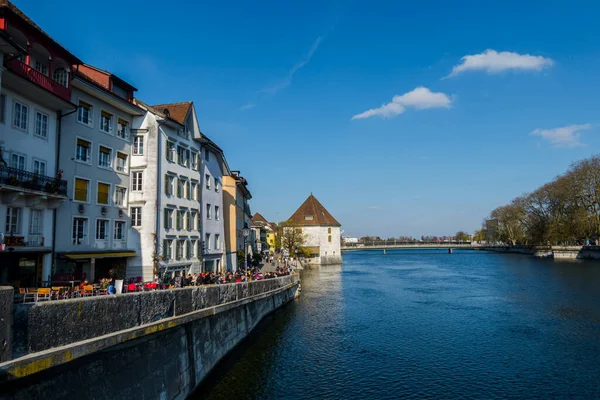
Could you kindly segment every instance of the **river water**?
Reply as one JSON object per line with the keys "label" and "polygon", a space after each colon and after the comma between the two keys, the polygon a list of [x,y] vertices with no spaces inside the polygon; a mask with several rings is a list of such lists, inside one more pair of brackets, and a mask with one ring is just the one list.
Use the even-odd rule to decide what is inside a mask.
{"label": "river water", "polygon": [[303,271],[301,297],[265,319],[250,336],[219,365],[192,397],[196,399],[385,399],[408,398],[488,399],[495,398],[600,398],[600,264],[589,261],[561,262],[524,256],[456,250],[452,256],[441,250],[395,250],[384,254],[366,251],[344,254],[344,265]]}

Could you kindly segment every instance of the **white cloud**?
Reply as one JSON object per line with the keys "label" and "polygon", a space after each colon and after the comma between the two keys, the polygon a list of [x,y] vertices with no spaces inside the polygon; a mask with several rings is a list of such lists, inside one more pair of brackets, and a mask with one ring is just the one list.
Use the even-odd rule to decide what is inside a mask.
{"label": "white cloud", "polygon": [[508,70],[528,70],[539,71],[545,68],[551,67],[555,62],[551,59],[540,56],[535,56],[527,54],[522,55],[514,52],[499,52],[489,49],[482,53],[473,55],[467,55],[461,58],[461,63],[453,67],[452,72],[447,77],[453,77],[465,71],[477,71],[481,70],[485,71],[489,74],[499,73]]}
{"label": "white cloud", "polygon": [[384,104],[378,108],[373,108],[353,116],[351,120],[359,119],[363,119],[375,116],[380,116],[385,118],[389,118],[403,113],[408,108],[422,109],[435,108],[449,108],[451,104],[451,100],[449,96],[440,92],[435,93],[424,87],[418,87],[413,90],[402,95],[398,95],[394,96],[391,102]]}
{"label": "white cloud", "polygon": [[246,104],[241,107],[240,108],[241,111],[244,111],[249,110],[255,107],[255,104],[251,102]]}
{"label": "white cloud", "polygon": [[579,147],[585,145],[579,141],[581,135],[581,131],[591,129],[593,125],[589,124],[582,124],[578,125],[572,125],[551,129],[536,129],[530,133],[533,135],[538,136],[548,141],[555,147]]}
{"label": "white cloud", "polygon": [[371,209],[372,210],[377,209],[380,207],[376,206],[368,206],[367,209]]}

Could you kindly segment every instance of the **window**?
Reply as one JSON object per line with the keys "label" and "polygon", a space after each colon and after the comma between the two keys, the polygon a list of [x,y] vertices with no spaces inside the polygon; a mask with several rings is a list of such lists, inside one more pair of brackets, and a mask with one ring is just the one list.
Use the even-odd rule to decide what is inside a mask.
{"label": "window", "polygon": [[175,143],[168,141],[167,144],[167,151],[166,156],[168,161],[172,162],[174,161],[175,151]]}
{"label": "window", "polygon": [[328,228],[328,234],[331,234],[332,229],[330,228]]}
{"label": "window", "polygon": [[215,234],[215,239],[214,248],[218,250],[220,249],[220,236],[219,234]]}
{"label": "window", "polygon": [[62,67],[60,67],[55,69],[53,75],[53,79],[60,84],[65,87],[68,87],[69,80],[68,78],[69,74],[67,69]]}
{"label": "window", "polygon": [[100,120],[100,130],[106,133],[111,133],[112,131],[112,114],[108,113],[104,111],[101,111]]}
{"label": "window", "polygon": [[185,150],[185,166],[189,168],[190,166],[190,150]]}
{"label": "window", "polygon": [[183,229],[183,223],[184,215],[184,211],[180,210],[177,211],[176,220],[176,229],[181,230]]}
{"label": "window", "polygon": [[190,240],[192,241],[188,242],[188,246],[190,246],[190,258],[197,257],[198,253],[196,253],[197,249],[197,240]]}
{"label": "window", "polygon": [[201,214],[199,213],[197,213],[197,217],[196,224],[197,230],[200,230],[201,224]]}
{"label": "window", "polygon": [[76,160],[87,163],[90,163],[91,159],[90,154],[91,156],[91,142],[81,139],[77,139],[77,141]]}
{"label": "window", "polygon": [[178,163],[183,166],[186,162],[185,157],[185,150],[183,147],[179,146],[177,148]]}
{"label": "window", "polygon": [[36,111],[35,124],[35,135],[42,138],[47,138],[48,128],[48,115],[45,114],[38,111],[37,113]]}
{"label": "window", "polygon": [[192,257],[192,245],[191,241],[186,241],[186,259],[191,259]]}
{"label": "window", "polygon": [[198,230],[198,225],[196,225],[198,221],[197,216],[197,212],[191,212],[191,226],[190,230],[194,230],[192,229]]}
{"label": "window", "polygon": [[5,232],[12,234],[16,233],[20,233],[20,213],[21,209],[13,207],[7,207],[6,217],[5,224]]}
{"label": "window", "polygon": [[184,183],[182,179],[180,178],[178,179],[177,190],[177,197],[182,198],[183,196],[183,185]]}
{"label": "window", "polygon": [[164,209],[164,228],[167,229],[172,229],[173,210],[171,209]]}
{"label": "window", "polygon": [[131,207],[131,212],[132,226],[138,227],[141,226],[142,221],[141,220],[141,214],[142,208],[140,207]]}
{"label": "window", "polygon": [[220,188],[220,182],[216,177],[215,179],[215,192],[219,192]]}
{"label": "window", "polygon": [[165,194],[168,195],[172,195],[173,193],[173,185],[174,177],[173,177],[169,175],[165,175]]}
{"label": "window", "polygon": [[97,220],[96,221],[96,240],[108,240],[108,225],[109,221],[104,219],[99,219]]}
{"label": "window", "polygon": [[75,189],[74,200],[76,201],[83,202],[87,202],[88,200],[88,192],[89,180],[80,178],[75,178]]}
{"label": "window", "polygon": [[196,200],[198,200],[199,201],[201,197],[201,192],[200,194],[201,188],[201,184],[198,184],[196,188]]}
{"label": "window", "polygon": [[199,195],[198,194],[198,188],[196,187],[197,185],[196,183],[192,182],[190,187],[190,191],[192,195],[192,199],[195,200],[199,200],[199,198],[195,196]]}
{"label": "window", "polygon": [[25,170],[25,156],[20,154],[12,153],[11,155],[10,164],[11,168],[13,168],[21,170]]}
{"label": "window", "polygon": [[43,210],[35,209],[31,209],[30,211],[30,215],[29,234],[34,235],[41,235],[42,233],[42,226]]}
{"label": "window", "polygon": [[189,231],[191,231],[193,227],[192,217],[190,212],[186,212],[186,229]]}
{"label": "window", "polygon": [[163,259],[166,260],[171,260],[172,258],[172,240],[167,240],[167,239],[163,241]]}
{"label": "window", "polygon": [[114,221],[114,240],[120,241],[124,241],[125,239],[125,221]]}
{"label": "window", "polygon": [[4,123],[5,121],[5,109],[6,99],[6,95],[2,94],[0,96],[0,123]]}
{"label": "window", "polygon": [[116,167],[117,172],[127,173],[127,155],[123,153],[117,152]]}
{"label": "window", "polygon": [[103,146],[99,146],[99,154],[98,165],[101,167],[106,168],[110,168],[111,166],[111,158],[112,150],[109,148]]}
{"label": "window", "polygon": [[89,126],[92,126],[92,106],[89,104],[85,102],[81,101],[79,101],[78,113],[77,114],[78,122],[82,123]]}
{"label": "window", "polygon": [[196,252],[197,257],[198,257],[203,254],[202,245],[203,242],[199,240],[198,240],[196,244],[197,247]]}
{"label": "window", "polygon": [[199,169],[198,160],[198,154],[194,152],[191,152],[191,166],[193,170],[197,170]]}
{"label": "window", "polygon": [[206,204],[206,213],[207,219],[211,219],[211,204]]}
{"label": "window", "polygon": [[328,242],[332,242],[332,237],[330,234],[328,237]]}
{"label": "window", "polygon": [[27,106],[21,103],[15,101],[14,106],[13,119],[13,123],[14,127],[24,130],[27,130],[28,108]]}
{"label": "window", "polygon": [[132,191],[142,191],[142,184],[143,172],[141,171],[137,171],[132,173]]}
{"label": "window", "polygon": [[124,187],[118,187],[118,185],[115,189],[115,205],[120,206],[125,206],[126,192],[126,188]]}
{"label": "window", "polygon": [[219,221],[220,219],[220,210],[219,206],[216,206],[215,204],[215,220]]}
{"label": "window", "polygon": [[183,251],[184,241],[182,240],[177,240],[176,243],[176,260],[181,260],[183,257]]}
{"label": "window", "polygon": [[135,136],[133,146],[133,154],[136,155],[143,155],[143,136]]}
{"label": "window", "polygon": [[205,177],[206,185],[206,189],[210,189],[211,186],[210,183],[211,178],[209,174],[206,174]]}
{"label": "window", "polygon": [[41,61],[37,60],[35,60],[34,67],[34,69],[38,71],[43,74],[43,75],[48,76],[48,66]]}
{"label": "window", "polygon": [[126,139],[128,135],[128,122],[120,118],[118,119],[117,136],[118,137],[122,139]]}
{"label": "window", "polygon": [[88,220],[85,218],[74,218],[73,221],[72,239],[74,245],[79,245],[86,242],[87,238],[87,226]]}
{"label": "window", "polygon": [[105,183],[98,182],[97,189],[97,203],[100,204],[108,205],[109,203],[109,199],[110,185]]}
{"label": "window", "polygon": [[205,159],[207,162],[210,161],[210,151],[207,149],[205,149]]}
{"label": "window", "polygon": [[206,250],[209,250],[210,248],[210,236],[212,236],[208,233],[206,234],[205,235],[205,244]]}
{"label": "window", "polygon": [[191,200],[192,196],[191,189],[191,183],[188,181],[186,181],[185,184],[186,198],[189,200]]}
{"label": "window", "polygon": [[40,175],[46,175],[46,162],[41,160],[35,159],[33,161],[33,173]]}

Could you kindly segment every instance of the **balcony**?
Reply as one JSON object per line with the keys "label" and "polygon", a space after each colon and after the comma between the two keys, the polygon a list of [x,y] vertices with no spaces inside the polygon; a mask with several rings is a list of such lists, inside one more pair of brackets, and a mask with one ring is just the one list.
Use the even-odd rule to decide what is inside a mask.
{"label": "balcony", "polygon": [[22,77],[36,84],[59,97],[66,101],[71,101],[71,90],[63,86],[59,83],[17,59],[6,60],[6,65],[9,70]]}
{"label": "balcony", "polygon": [[0,185],[16,187],[45,193],[58,196],[67,196],[67,181],[52,177],[37,174],[18,169],[0,165]]}
{"label": "balcony", "polygon": [[7,248],[21,247],[44,247],[44,237],[39,234],[31,234],[27,236],[17,235],[10,233],[5,233],[4,239],[4,243]]}

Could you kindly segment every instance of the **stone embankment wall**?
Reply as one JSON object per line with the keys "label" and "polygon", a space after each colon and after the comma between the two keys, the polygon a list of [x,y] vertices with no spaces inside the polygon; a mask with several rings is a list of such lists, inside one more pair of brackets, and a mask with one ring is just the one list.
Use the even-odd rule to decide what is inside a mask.
{"label": "stone embankment wall", "polygon": [[38,399],[81,398],[112,399],[185,399],[224,355],[243,339],[263,317],[297,296],[299,284],[298,274],[279,278],[254,282],[212,286],[38,303],[21,312],[20,326],[27,328],[26,341],[20,346],[31,353],[0,365],[0,398]]}
{"label": "stone embankment wall", "polygon": [[12,356],[11,350],[12,346],[12,341],[13,299],[14,289],[11,287],[0,287],[0,363],[10,360]]}
{"label": "stone embankment wall", "polygon": [[543,258],[566,259],[600,259],[600,246],[546,246],[542,247],[538,246],[508,246],[506,247],[481,247],[480,250],[495,252],[510,253],[530,255]]}

